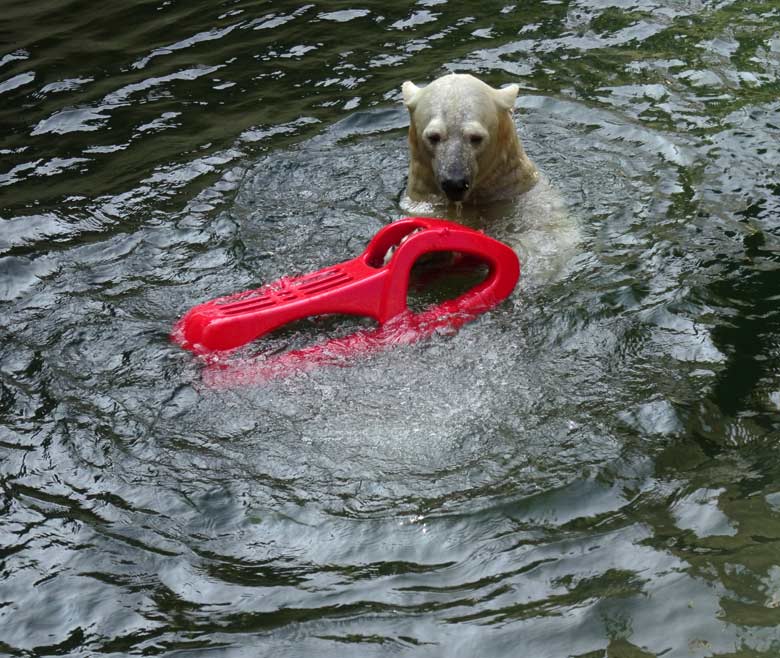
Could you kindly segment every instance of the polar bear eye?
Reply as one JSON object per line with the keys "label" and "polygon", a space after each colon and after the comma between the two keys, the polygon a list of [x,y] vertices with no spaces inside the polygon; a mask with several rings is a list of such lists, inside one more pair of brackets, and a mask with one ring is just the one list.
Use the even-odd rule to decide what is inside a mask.
{"label": "polar bear eye", "polygon": [[472,146],[479,146],[483,143],[484,139],[483,135],[477,134],[472,134],[469,138],[469,140]]}
{"label": "polar bear eye", "polygon": [[426,135],[426,137],[430,144],[435,145],[441,142],[441,135],[437,132],[431,132]]}

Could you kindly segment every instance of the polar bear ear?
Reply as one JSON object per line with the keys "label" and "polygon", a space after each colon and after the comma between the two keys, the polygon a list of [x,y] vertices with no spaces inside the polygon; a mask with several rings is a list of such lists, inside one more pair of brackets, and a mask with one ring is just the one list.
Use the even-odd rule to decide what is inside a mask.
{"label": "polar bear ear", "polygon": [[494,95],[497,103],[500,108],[506,110],[512,110],[519,91],[519,86],[515,84],[499,89],[494,89]]}
{"label": "polar bear ear", "polygon": [[405,81],[402,86],[403,102],[408,109],[413,109],[416,102],[417,96],[421,89],[416,85],[410,81]]}

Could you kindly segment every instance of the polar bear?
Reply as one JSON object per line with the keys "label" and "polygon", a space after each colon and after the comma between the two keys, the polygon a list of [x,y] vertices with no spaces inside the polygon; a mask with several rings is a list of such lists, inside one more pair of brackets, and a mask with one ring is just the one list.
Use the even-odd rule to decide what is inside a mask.
{"label": "polar bear", "polygon": [[400,207],[407,213],[442,216],[442,205],[455,204],[455,220],[486,230],[496,237],[508,242],[518,251],[524,266],[524,282],[545,283],[566,272],[581,240],[579,223],[569,212],[558,191],[527,156],[515,129],[512,112],[519,89],[515,84],[497,90],[469,74],[447,74],[422,88],[407,80],[402,87],[403,101],[409,112],[410,122],[408,137],[410,154],[407,188]]}
{"label": "polar bear", "polygon": [[540,177],[538,171],[526,154],[517,135],[512,117],[512,112],[519,88],[514,84],[497,90],[469,74],[448,74],[421,88],[408,80],[402,87],[403,101],[410,114],[409,140],[410,154],[407,194],[412,201],[434,202],[446,200],[457,203],[481,204],[513,198],[531,189]]}

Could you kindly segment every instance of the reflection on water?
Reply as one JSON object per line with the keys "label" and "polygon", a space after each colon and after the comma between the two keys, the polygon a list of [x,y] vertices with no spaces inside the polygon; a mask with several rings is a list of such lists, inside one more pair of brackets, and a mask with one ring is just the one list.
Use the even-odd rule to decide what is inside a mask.
{"label": "reflection on water", "polygon": [[[661,656],[775,656],[780,652],[778,539],[780,535],[778,241],[778,9],[762,2],[617,4],[569,1],[475,6],[443,1],[374,5],[137,2],[86,8],[74,2],[5,3],[0,68],[0,371],[0,534],[0,652],[11,655],[198,655]],[[407,156],[399,85],[408,78],[421,84],[446,71],[471,71],[494,85],[521,84],[517,112],[523,144],[551,181],[550,195],[468,221],[517,244],[525,259],[521,286],[507,303],[459,331],[341,368],[327,368],[265,386],[216,391],[203,387],[200,364],[167,340],[173,321],[195,302],[352,257],[385,222],[400,217]],[[582,233],[576,251],[552,277],[539,275],[562,227],[548,228],[553,200],[562,199]],[[321,331],[350,331],[343,325],[311,322],[274,338],[273,350],[315,341]]]}

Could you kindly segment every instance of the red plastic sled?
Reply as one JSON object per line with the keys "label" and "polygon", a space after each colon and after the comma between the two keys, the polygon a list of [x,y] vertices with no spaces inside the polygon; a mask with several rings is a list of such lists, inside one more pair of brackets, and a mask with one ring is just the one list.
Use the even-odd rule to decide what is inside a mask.
{"label": "red plastic sled", "polygon": [[[412,343],[442,329],[454,330],[504,300],[514,288],[519,277],[519,259],[510,247],[475,230],[444,220],[425,218],[407,218],[383,227],[358,257],[307,275],[283,278],[260,288],[223,297],[195,306],[176,325],[172,338],[183,347],[204,355],[237,348],[295,320],[325,314],[345,314],[371,317],[381,325],[377,329],[360,331],[345,338],[332,339],[305,349],[289,352],[253,363],[249,373],[233,365],[219,365],[212,384],[227,383],[229,379],[263,379],[328,363],[339,362],[356,355],[375,352],[392,345]],[[411,268],[421,256],[435,252],[458,252],[486,262],[489,269],[486,279],[458,297],[414,314],[406,307]]]}

